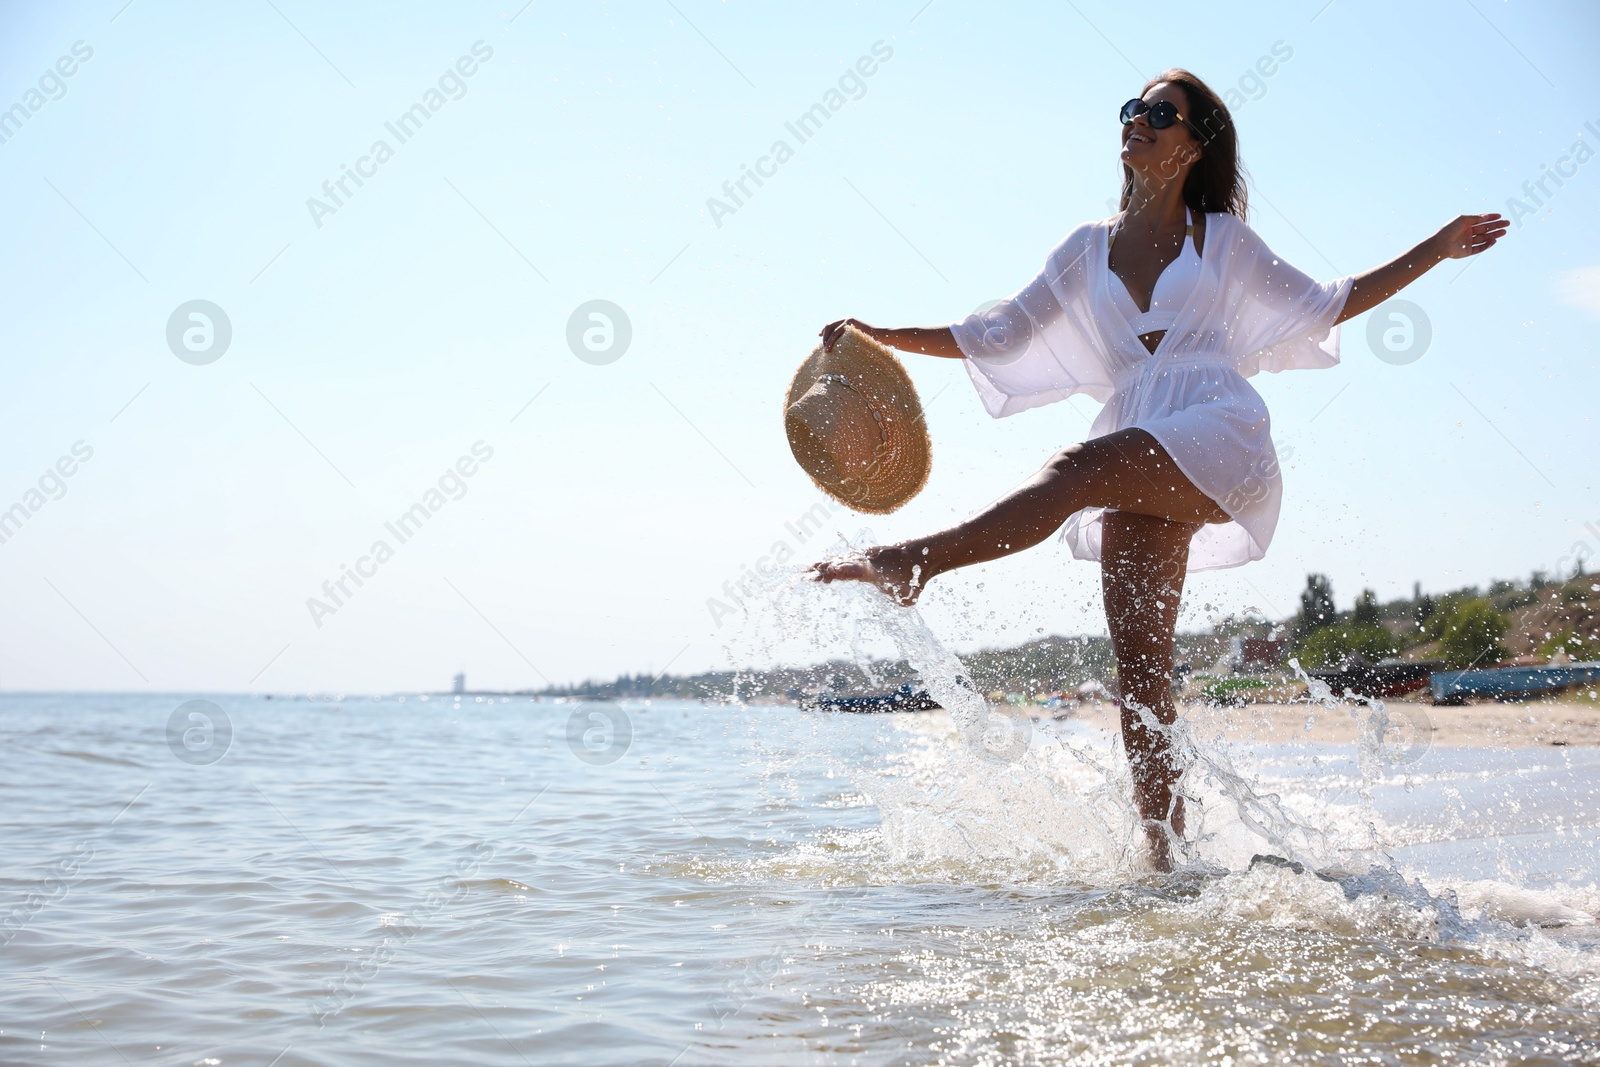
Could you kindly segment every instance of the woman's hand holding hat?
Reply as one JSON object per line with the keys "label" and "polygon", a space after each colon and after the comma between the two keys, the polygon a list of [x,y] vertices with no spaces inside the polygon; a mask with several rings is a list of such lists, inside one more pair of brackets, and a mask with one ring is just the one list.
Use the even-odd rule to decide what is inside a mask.
{"label": "woman's hand holding hat", "polygon": [[880,339],[877,332],[874,328],[855,318],[846,318],[827,324],[820,332],[823,342],[824,351],[831,351],[834,345],[843,334],[846,327],[854,327],[869,336]]}
{"label": "woman's hand holding hat", "polygon": [[920,491],[930,473],[931,451],[925,420],[912,382],[894,355],[852,320],[842,320],[823,329],[824,342],[803,363],[791,383],[785,405],[785,426],[793,455],[820,490],[858,511],[883,514],[896,510]]}

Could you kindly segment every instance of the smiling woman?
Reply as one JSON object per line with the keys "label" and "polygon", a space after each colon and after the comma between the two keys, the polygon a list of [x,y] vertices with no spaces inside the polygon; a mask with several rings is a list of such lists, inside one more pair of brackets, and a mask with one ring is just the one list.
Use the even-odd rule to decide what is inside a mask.
{"label": "smiling woman", "polygon": [[1185,801],[1175,788],[1184,770],[1171,740],[1174,633],[1188,571],[1235,567],[1264,557],[1278,523],[1283,486],[1266,404],[1246,379],[1260,372],[1331,367],[1339,362],[1338,324],[1384,301],[1444,259],[1471,256],[1492,247],[1507,227],[1499,215],[1460,216],[1402,256],[1363,274],[1320,283],[1280,259],[1245,222],[1247,199],[1232,112],[1213,90],[1188,70],[1172,68],[1155,78],[1121,107],[1123,183],[1117,217],[1079,226],[1048,255],[1043,271],[1008,302],[948,327],[885,331],[849,318],[823,327],[824,345],[833,346],[854,326],[888,345],[962,360],[989,414],[999,418],[1082,393],[1105,404],[1084,442],[1064,447],[1030,480],[966,521],[939,533],[816,563],[817,579],[870,582],[908,606],[937,574],[1019,553],[1059,530],[1077,558],[1100,562],[1107,622],[1116,658],[1123,739],[1154,865],[1166,870],[1185,849]]}

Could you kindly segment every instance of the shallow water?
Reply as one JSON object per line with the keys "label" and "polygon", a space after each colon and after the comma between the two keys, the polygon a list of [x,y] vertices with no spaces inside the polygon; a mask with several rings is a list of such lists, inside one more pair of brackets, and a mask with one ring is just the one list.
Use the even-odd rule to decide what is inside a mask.
{"label": "shallow water", "polygon": [[[1597,877],[1600,751],[1432,749],[1400,772],[1365,778],[1353,749],[1237,744],[1215,753],[1255,792],[1315,827],[1325,856],[1347,864],[1337,881],[1232,856],[1257,840],[1219,798],[1208,803],[1194,866],[1172,877],[1142,873],[1120,834],[1111,746],[1075,723],[1043,723],[1025,759],[980,760],[945,715],[853,716],[667,702],[590,705],[410,698],[283,701],[213,695],[233,726],[229,749],[168,745],[167,719],[184,697],[0,696],[7,862],[0,883],[0,1061],[7,1063],[296,1064],[783,1064],[1600,1062],[1600,945]],[[622,712],[632,740],[602,717]]]}

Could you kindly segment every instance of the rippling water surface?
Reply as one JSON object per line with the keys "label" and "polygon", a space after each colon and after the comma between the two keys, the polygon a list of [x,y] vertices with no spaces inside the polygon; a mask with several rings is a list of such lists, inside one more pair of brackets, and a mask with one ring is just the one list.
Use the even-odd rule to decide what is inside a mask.
{"label": "rippling water surface", "polygon": [[[1183,873],[1161,877],[1138,868],[1109,743],[1082,726],[1044,722],[1022,759],[979,759],[944,716],[827,716],[780,707],[647,703],[580,705],[466,698],[298,700],[211,696],[232,724],[228,751],[168,744],[168,720],[184,696],[0,696],[6,862],[0,881],[0,1062],[22,1064],[459,1064],[1600,1063],[1596,751],[1431,749],[1416,763],[1375,773],[1350,749],[1211,744],[1197,782],[1201,841]],[[1277,848],[1309,861],[1301,870],[1250,858]]]}

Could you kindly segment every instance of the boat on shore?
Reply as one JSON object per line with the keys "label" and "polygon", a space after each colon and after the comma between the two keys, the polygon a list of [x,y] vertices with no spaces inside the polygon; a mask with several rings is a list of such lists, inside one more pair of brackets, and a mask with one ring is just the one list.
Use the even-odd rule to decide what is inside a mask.
{"label": "boat on shore", "polygon": [[1395,660],[1371,664],[1357,659],[1338,669],[1308,670],[1308,675],[1325,683],[1336,694],[1341,694],[1348,690],[1358,695],[1379,698],[1394,697],[1428,688],[1431,679],[1444,665],[1441,661],[1410,662]]}
{"label": "boat on shore", "polygon": [[934,710],[942,708],[926,690],[914,690],[910,684],[904,684],[892,692],[881,694],[855,695],[818,695],[801,701],[803,707],[812,710],[860,713],[879,713]]}
{"label": "boat on shore", "polygon": [[1493,697],[1499,699],[1510,699],[1551,694],[1569,688],[1600,683],[1600,661],[1559,665],[1494,667],[1490,668],[1435,672],[1431,678],[1431,693],[1434,704],[1460,704],[1472,697]]}

